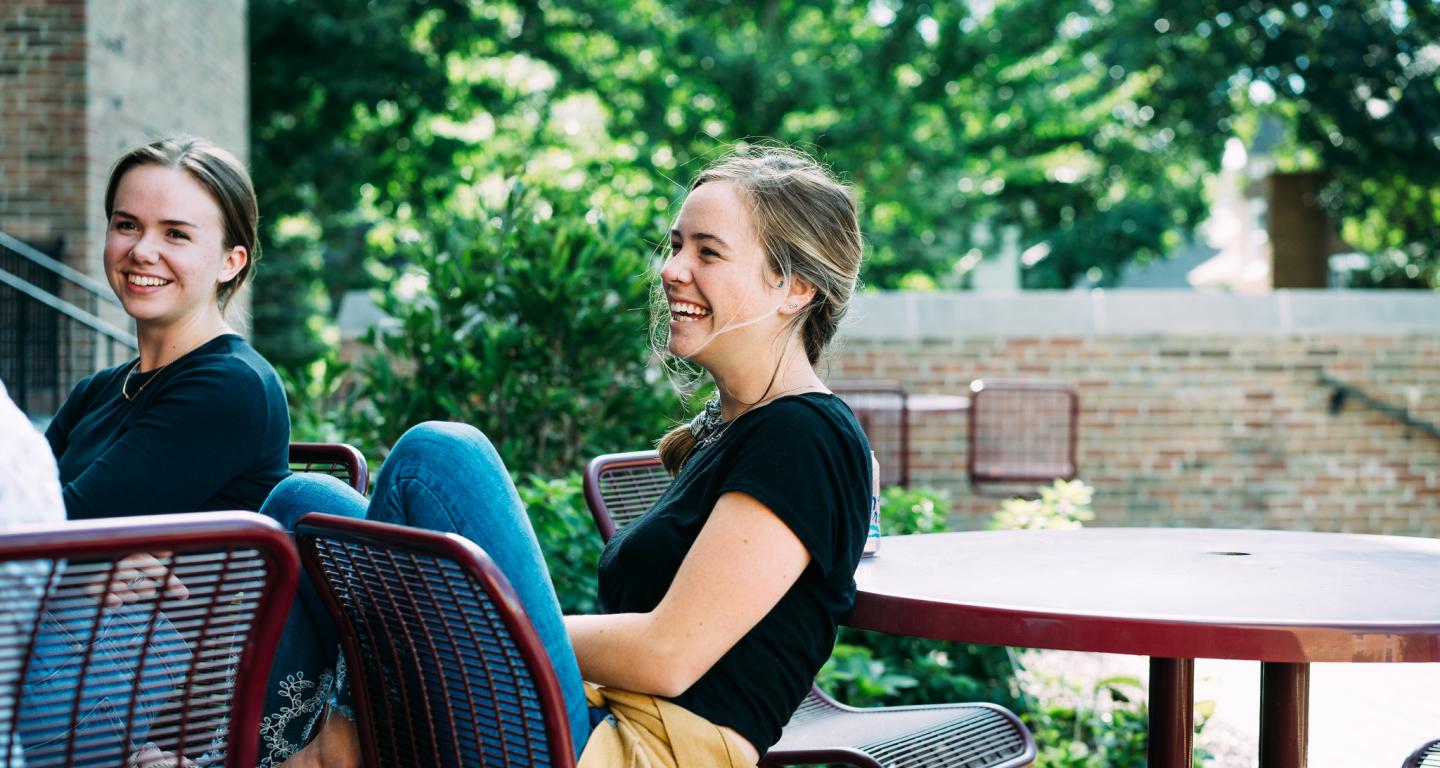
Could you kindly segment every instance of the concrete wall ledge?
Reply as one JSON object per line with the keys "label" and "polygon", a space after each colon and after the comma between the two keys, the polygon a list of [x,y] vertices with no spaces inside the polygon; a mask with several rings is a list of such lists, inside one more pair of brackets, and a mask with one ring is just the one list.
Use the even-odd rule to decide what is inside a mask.
{"label": "concrete wall ledge", "polygon": [[1004,294],[963,292],[863,292],[855,296],[840,336],[858,339],[911,339],[973,337],[1069,337],[1157,335],[1192,336],[1280,336],[1322,334],[1391,335],[1440,334],[1440,292],[1391,290],[1379,291],[1285,290],[1257,296],[1201,293],[1179,290],[1088,291],[1039,291]]}

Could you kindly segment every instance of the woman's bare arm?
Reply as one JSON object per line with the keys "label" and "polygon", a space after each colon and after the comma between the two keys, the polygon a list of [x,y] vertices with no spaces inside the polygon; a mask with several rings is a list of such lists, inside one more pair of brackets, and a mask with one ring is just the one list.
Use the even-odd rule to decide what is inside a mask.
{"label": "woman's bare arm", "polygon": [[809,553],[790,528],[756,498],[738,491],[722,494],[660,604],[652,612],[565,617],[566,625],[583,677],[594,683],[673,698],[689,688],[776,605],[809,563]]}

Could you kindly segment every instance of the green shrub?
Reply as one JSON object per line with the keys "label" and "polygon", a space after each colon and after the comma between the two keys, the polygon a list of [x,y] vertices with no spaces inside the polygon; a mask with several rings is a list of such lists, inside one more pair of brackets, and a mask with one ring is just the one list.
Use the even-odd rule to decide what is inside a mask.
{"label": "green shrub", "polygon": [[411,426],[432,418],[470,423],[488,434],[508,466],[535,529],[565,612],[595,612],[595,570],[601,544],[584,502],[579,469],[594,454],[646,447],[679,417],[679,399],[655,365],[649,348],[650,248],[634,227],[610,222],[589,207],[582,193],[530,188],[514,183],[501,210],[457,217],[417,234],[402,251],[410,266],[379,303],[392,322],[370,333],[371,354],[352,367],[331,354],[305,366],[281,370],[291,409],[293,441],[349,442],[360,448],[375,470],[397,438]]}
{"label": "green shrub", "polygon": [[1116,677],[1099,681],[1088,691],[1075,691],[1076,701],[1051,703],[1026,713],[1024,719],[1034,733],[1039,751],[1035,765],[1047,768],[1144,768],[1147,763],[1148,710],[1144,703],[1142,687],[1139,680],[1127,677]]}
{"label": "green shrub", "polygon": [[882,540],[883,548],[883,535],[902,535],[945,531],[952,506],[948,493],[942,490],[923,488],[908,489],[902,486],[891,486],[882,490],[880,499]]}
{"label": "green shrub", "polygon": [[[349,367],[332,352],[302,366],[277,369],[286,391],[291,421],[291,442],[355,442],[348,434],[346,416],[354,407],[353,398],[344,386]],[[364,446],[357,446],[370,458]]]}
{"label": "green shrub", "polygon": [[432,418],[464,421],[484,430],[514,472],[560,476],[575,470],[593,454],[648,445],[680,414],[676,395],[649,360],[648,308],[651,290],[650,247],[632,226],[607,221],[579,193],[534,189],[515,183],[500,211],[453,219],[417,235],[404,251],[410,266],[380,303],[395,325],[370,332],[373,354],[358,364],[357,401],[363,409],[350,431],[383,452],[410,426]]}
{"label": "green shrub", "polygon": [[996,530],[1078,528],[1095,518],[1091,505],[1093,498],[1093,489],[1080,480],[1065,481],[1057,479],[1052,486],[1039,488],[1040,495],[1038,499],[1013,498],[1005,501],[999,510],[994,513],[989,528]]}
{"label": "green shrub", "polygon": [[[1065,682],[1070,692],[1062,699],[1052,700],[1025,713],[1023,718],[1034,734],[1039,751],[1035,765],[1039,768],[1144,768],[1147,764],[1148,734],[1148,708],[1142,683],[1134,677],[1119,676],[1101,679],[1085,690]],[[1213,702],[1197,702],[1196,734],[1200,733],[1213,710]],[[1195,766],[1209,765],[1214,756],[1201,747],[1194,752]]]}
{"label": "green shrub", "polygon": [[542,550],[563,611],[567,614],[597,612],[597,569],[601,540],[585,501],[580,472],[573,472],[559,478],[547,480],[535,475],[524,476],[515,483],[522,502],[526,508]]}

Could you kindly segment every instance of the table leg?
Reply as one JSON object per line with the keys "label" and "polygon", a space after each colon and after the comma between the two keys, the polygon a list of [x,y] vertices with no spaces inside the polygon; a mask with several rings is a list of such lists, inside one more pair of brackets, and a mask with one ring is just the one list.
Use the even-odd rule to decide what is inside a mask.
{"label": "table leg", "polygon": [[1151,768],[1190,768],[1193,764],[1193,720],[1194,660],[1152,657],[1150,661],[1148,764]]}
{"label": "table leg", "polygon": [[1260,741],[1260,768],[1305,768],[1308,758],[1309,664],[1265,662],[1262,666]]}

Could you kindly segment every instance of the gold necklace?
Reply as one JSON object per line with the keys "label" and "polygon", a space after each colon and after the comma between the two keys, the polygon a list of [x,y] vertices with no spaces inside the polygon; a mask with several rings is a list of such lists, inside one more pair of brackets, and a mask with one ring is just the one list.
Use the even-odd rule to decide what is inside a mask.
{"label": "gold necklace", "polygon": [[127,373],[122,383],[122,396],[128,401],[132,401],[142,393],[145,388],[157,378],[161,372],[172,363],[168,363],[156,369],[149,378],[140,387],[134,395],[128,394],[128,384],[132,375],[138,367],[139,362],[138,358]]}

